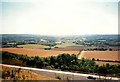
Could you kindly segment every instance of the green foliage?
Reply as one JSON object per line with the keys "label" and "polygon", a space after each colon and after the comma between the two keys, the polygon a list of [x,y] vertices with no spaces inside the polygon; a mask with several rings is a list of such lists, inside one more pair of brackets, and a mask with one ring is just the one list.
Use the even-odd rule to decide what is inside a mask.
{"label": "green foliage", "polygon": [[[22,63],[23,63],[27,66],[35,67],[40,68],[50,67],[59,69],[64,70],[74,71],[91,73],[96,73],[105,75],[110,74],[120,74],[120,64],[118,65],[111,65],[107,64],[99,67],[98,64],[97,66],[94,60],[87,60],[83,58],[80,60],[78,60],[76,55],[72,54],[74,55],[67,54],[63,53],[65,54],[61,54],[57,56],[53,56],[45,58],[39,57],[37,56],[33,57],[29,57],[25,55],[19,55],[11,53],[5,52],[1,53],[3,54],[2,57],[3,57],[2,59],[3,61],[7,59],[8,60],[16,59],[22,61]],[[5,61],[7,62],[2,62],[7,64],[9,64],[9,62]],[[6,74],[5,72],[4,74]]]}
{"label": "green foliage", "polygon": [[55,78],[61,80],[61,79],[60,75],[56,74],[55,73]]}
{"label": "green foliage", "polygon": [[9,77],[10,75],[10,71],[2,71],[2,78],[6,79],[5,78],[5,77]]}
{"label": "green foliage", "polygon": [[14,78],[16,74],[15,75],[15,71],[12,70],[12,72],[10,76],[12,78]]}

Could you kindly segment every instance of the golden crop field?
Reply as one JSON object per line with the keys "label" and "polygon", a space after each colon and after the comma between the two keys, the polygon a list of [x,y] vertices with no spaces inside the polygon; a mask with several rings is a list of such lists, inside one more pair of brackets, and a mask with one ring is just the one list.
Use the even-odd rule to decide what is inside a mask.
{"label": "golden crop field", "polygon": [[80,52],[78,51],[63,51],[49,50],[38,49],[34,49],[20,48],[2,48],[1,50],[0,48],[1,51],[5,51],[13,53],[26,55],[30,56],[34,56],[45,57],[52,56],[56,56],[63,53],[73,54],[77,54]]}
{"label": "golden crop field", "polygon": [[96,61],[98,59],[99,60],[103,60],[116,61],[120,61],[120,51],[82,51],[80,55],[79,54],[79,59],[83,58],[88,59],[93,59],[93,57]]}

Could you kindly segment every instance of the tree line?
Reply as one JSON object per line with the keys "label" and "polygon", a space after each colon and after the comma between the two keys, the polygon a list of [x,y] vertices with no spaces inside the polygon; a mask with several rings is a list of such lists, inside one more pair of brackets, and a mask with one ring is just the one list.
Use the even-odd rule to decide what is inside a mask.
{"label": "tree line", "polygon": [[74,54],[71,55],[69,54],[64,53],[57,56],[43,57],[36,56],[34,57],[30,57],[26,55],[15,54],[7,52],[5,52],[3,51],[1,55],[2,55],[2,63],[7,64],[17,65],[24,66],[33,67],[40,68],[55,69],[59,69],[63,71],[81,72],[84,73],[95,73],[101,75],[109,75],[120,76],[120,64],[116,65],[112,65],[108,64],[102,66],[98,66],[95,62],[94,60],[89,60],[82,58],[83,59],[78,59],[76,55]]}

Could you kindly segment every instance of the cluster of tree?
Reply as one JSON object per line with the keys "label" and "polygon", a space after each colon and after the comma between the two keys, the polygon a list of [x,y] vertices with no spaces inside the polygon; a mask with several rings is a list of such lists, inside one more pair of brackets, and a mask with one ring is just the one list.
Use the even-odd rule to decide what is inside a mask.
{"label": "cluster of tree", "polygon": [[114,40],[104,39],[102,40],[98,39],[94,39],[90,40],[89,39],[85,40],[77,40],[72,43],[74,43],[78,45],[82,45],[93,46],[93,45],[96,46],[120,46],[120,44],[119,40],[116,40],[112,39]]}
{"label": "cluster of tree", "polygon": [[80,60],[76,58],[78,57],[77,56],[73,54],[74,55],[64,54],[66,53],[62,54],[61,54],[57,56],[46,57],[46,58],[35,56],[37,57],[31,57],[24,55],[19,55],[11,53],[6,52],[2,52],[2,61],[3,59],[2,63],[4,63],[8,64],[9,62],[10,61],[6,62],[4,61],[5,59],[9,60],[16,59],[22,61],[22,63],[26,65],[27,66],[40,68],[49,67],[56,69],[66,70],[71,71],[82,72],[86,73],[90,73],[105,74],[105,75],[110,74],[116,74],[116,75],[120,74],[120,64],[118,65],[110,65],[108,64],[101,66],[96,65],[95,61],[93,60],[85,60],[84,58]]}
{"label": "cluster of tree", "polygon": [[27,44],[23,41],[24,42],[20,41],[16,43],[18,44],[16,45],[22,45]]}
{"label": "cluster of tree", "polygon": [[111,47],[110,49],[104,48],[95,48],[91,49],[86,49],[91,51],[91,50],[95,51],[93,50],[98,51],[108,51],[106,50],[112,51]]}

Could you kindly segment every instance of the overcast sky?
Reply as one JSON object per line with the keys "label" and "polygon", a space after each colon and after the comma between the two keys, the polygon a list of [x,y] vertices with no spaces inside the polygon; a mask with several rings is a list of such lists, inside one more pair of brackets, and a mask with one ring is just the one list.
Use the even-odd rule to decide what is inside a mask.
{"label": "overcast sky", "polygon": [[2,11],[2,13],[0,21],[2,21],[2,27],[0,31],[1,34],[6,34],[4,33],[11,34],[33,34],[52,35],[74,35],[93,34],[117,34],[118,32],[118,0],[16,0],[4,0],[0,3]]}

